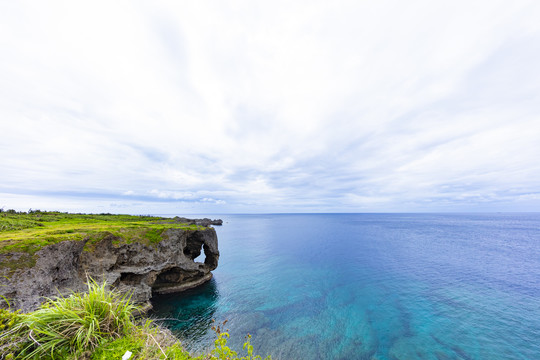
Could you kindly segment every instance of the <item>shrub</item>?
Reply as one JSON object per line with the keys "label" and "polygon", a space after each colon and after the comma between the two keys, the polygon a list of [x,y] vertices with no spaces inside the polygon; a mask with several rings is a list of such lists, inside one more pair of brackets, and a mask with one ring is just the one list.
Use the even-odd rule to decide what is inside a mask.
{"label": "shrub", "polygon": [[[254,348],[251,344],[251,335],[248,334],[246,337],[246,341],[243,346],[243,349],[247,352],[247,356],[239,357],[238,353],[227,346],[227,342],[229,338],[228,330],[223,331],[227,321],[225,321],[220,325],[212,327],[212,330],[216,332],[217,338],[214,342],[214,348],[211,352],[210,358],[208,359],[215,360],[262,360],[262,357],[259,355],[253,355]],[[271,360],[271,356],[267,356],[264,360]]]}

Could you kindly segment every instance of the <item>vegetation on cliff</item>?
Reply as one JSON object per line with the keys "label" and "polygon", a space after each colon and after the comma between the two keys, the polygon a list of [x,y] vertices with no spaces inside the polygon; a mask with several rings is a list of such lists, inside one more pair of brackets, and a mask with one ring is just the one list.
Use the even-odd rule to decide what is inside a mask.
{"label": "vegetation on cliff", "polygon": [[201,230],[205,227],[183,222],[178,222],[174,219],[149,216],[115,215],[111,214],[75,214],[52,211],[29,210],[28,212],[17,212],[13,210],[4,211],[0,209],[0,254],[15,252],[26,254],[22,257],[18,256],[15,262],[5,258],[0,261],[0,267],[11,268],[32,267],[35,261],[34,255],[37,251],[46,246],[68,240],[87,240],[86,248],[91,249],[92,245],[111,234],[124,243],[138,242],[147,245],[154,245],[162,240],[162,233],[167,229],[176,229]]}
{"label": "vegetation on cliff", "polygon": [[13,312],[8,309],[0,309],[0,359],[38,359],[42,360],[69,359],[103,360],[108,359],[168,359],[187,360],[191,359],[206,360],[250,360],[263,359],[254,354],[248,335],[244,348],[246,356],[241,357],[227,346],[228,334],[217,327],[213,327],[217,335],[213,349],[207,354],[194,357],[185,351],[178,340],[168,331],[158,326],[150,320],[136,320],[133,315],[138,312],[137,306],[131,303],[129,297],[107,290],[105,284],[101,285],[91,281],[88,285],[88,293],[74,293],[68,296],[50,300],[34,312],[28,313]]}

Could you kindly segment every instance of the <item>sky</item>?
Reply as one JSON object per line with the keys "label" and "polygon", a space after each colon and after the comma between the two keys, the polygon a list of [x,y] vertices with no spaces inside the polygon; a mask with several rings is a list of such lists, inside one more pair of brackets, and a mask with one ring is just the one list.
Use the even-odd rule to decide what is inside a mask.
{"label": "sky", "polygon": [[193,214],[331,212],[441,212],[540,211],[540,2],[535,0],[351,1],[18,1],[0,0],[0,208],[143,214]]}

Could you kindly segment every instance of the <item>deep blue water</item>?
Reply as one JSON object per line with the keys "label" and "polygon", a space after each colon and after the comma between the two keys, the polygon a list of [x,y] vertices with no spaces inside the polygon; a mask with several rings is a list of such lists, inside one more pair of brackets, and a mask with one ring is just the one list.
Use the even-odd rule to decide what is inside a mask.
{"label": "deep blue water", "polygon": [[188,293],[164,296],[154,299],[155,317],[173,317],[182,321],[166,321],[191,351],[201,351],[212,342],[211,319],[228,320],[231,337],[230,343],[240,350],[246,334],[251,334],[256,353],[272,355],[274,359],[435,359],[540,359],[540,214],[281,214],[277,215],[225,215],[223,227],[217,227],[221,257],[212,281]]}

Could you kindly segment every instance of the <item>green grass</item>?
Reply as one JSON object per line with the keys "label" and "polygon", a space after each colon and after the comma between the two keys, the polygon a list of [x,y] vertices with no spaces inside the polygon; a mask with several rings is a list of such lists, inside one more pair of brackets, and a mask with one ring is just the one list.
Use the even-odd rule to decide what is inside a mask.
{"label": "green grass", "polygon": [[[39,211],[17,212],[9,210],[0,212],[0,254],[4,253],[21,252],[31,255],[45,246],[67,240],[87,240],[87,250],[91,249],[91,245],[110,233],[117,238],[114,244],[137,242],[154,246],[162,240],[162,235],[165,229],[177,228],[195,231],[205,228],[201,226],[175,223],[172,219],[148,216],[117,215],[107,214],[73,214],[57,212],[43,212]],[[1,263],[0,266],[7,266]]]}
{"label": "green grass", "polygon": [[133,315],[139,309],[125,296],[108,290],[105,284],[100,285],[90,280],[87,294],[74,293],[68,296],[50,300],[34,312],[26,314],[0,309],[0,359],[42,360],[69,359],[103,360],[107,359],[120,359],[129,350],[132,354],[129,360],[158,359],[197,360],[250,360],[263,359],[254,354],[249,335],[244,346],[245,356],[241,357],[227,346],[228,333],[221,330],[220,326],[214,327],[217,337],[214,343],[214,347],[209,354],[194,357],[184,350],[179,342],[172,334],[148,320],[136,320]]}
{"label": "green grass", "polygon": [[136,306],[130,303],[126,297],[106,290],[105,284],[101,285],[90,283],[88,294],[72,294],[46,303],[39,309],[27,316],[23,322],[33,331],[33,344],[29,345],[27,357],[32,358],[38,356],[40,357],[67,349],[70,353],[80,353],[85,350],[92,350],[96,348],[105,340],[111,338],[115,339],[129,333],[134,326],[132,319]]}

